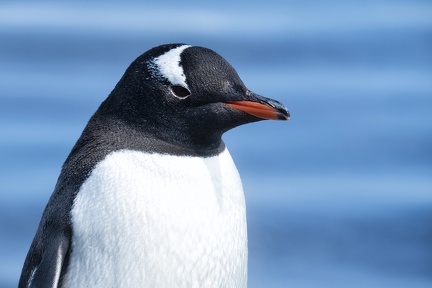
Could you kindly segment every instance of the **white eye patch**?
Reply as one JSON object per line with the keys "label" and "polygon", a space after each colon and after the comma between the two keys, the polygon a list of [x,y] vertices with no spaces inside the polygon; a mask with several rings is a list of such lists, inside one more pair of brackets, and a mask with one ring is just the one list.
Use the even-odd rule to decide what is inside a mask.
{"label": "white eye patch", "polygon": [[189,45],[183,45],[170,50],[163,54],[158,57],[154,58],[149,64],[149,68],[152,72],[156,72],[154,76],[157,77],[163,77],[169,81],[173,85],[179,85],[188,89],[189,89],[186,83],[186,78],[184,73],[183,68],[180,64],[181,59],[180,54],[187,48],[192,46]]}

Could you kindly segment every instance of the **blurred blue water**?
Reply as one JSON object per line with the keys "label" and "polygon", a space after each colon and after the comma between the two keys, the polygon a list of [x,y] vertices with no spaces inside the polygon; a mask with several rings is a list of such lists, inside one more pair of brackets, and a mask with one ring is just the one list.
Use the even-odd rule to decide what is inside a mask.
{"label": "blurred blue water", "polygon": [[184,42],[208,47],[218,52],[233,64],[248,87],[257,93],[283,101],[293,116],[289,122],[262,122],[237,128],[224,136],[242,176],[248,204],[250,255],[250,287],[432,287],[432,16],[432,5],[427,1],[334,1],[323,3],[312,1],[235,2],[218,0],[218,4],[201,4],[191,1],[147,5],[136,2],[92,2],[0,2],[0,287],[15,287],[22,264],[44,207],[54,187],[61,165],[93,112],[114,86],[130,62],[141,53],[158,44],[173,42]]}

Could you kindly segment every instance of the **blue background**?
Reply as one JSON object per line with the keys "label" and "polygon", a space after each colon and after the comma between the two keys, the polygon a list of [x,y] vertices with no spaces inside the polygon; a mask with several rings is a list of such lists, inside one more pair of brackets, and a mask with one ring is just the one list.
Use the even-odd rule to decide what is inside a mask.
{"label": "blue background", "polygon": [[1,1],[0,9],[0,287],[15,287],[26,254],[37,227],[43,209],[53,189],[62,164],[87,121],[117,82],[131,61],[150,48],[163,43],[184,42],[211,48],[223,56],[235,67],[247,86],[256,93],[283,101],[293,115],[289,122],[265,121],[239,127],[223,136],[242,176],[248,205],[250,259],[249,287],[432,287],[432,3],[428,1],[236,1],[214,2],[184,1],[167,1],[151,4],[136,2],[74,1],[46,2]]}

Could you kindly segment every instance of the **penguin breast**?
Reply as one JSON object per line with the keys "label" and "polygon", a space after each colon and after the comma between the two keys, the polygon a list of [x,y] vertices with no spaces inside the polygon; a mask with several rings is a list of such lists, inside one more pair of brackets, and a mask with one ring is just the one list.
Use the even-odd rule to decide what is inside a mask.
{"label": "penguin breast", "polygon": [[67,270],[62,280],[65,287],[246,287],[247,269],[247,242],[245,204],[241,181],[237,170],[227,149],[220,154],[207,158],[165,155],[126,150],[113,152],[96,165],[88,178],[81,187],[74,201],[71,214],[73,232],[71,253]]}

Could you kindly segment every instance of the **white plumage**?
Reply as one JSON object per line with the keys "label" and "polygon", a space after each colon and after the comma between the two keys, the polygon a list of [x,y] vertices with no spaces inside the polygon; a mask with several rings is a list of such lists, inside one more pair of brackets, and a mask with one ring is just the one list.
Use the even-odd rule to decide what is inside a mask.
{"label": "white plumage", "polygon": [[172,49],[158,57],[153,60],[151,64],[155,65],[153,71],[157,71],[157,73],[161,75],[155,75],[157,76],[161,76],[168,80],[172,85],[179,85],[183,87],[188,88],[186,81],[186,76],[185,76],[183,68],[180,63],[181,61],[180,54],[187,48],[192,46],[188,45],[182,45],[178,47],[173,49]]}
{"label": "white plumage", "polygon": [[113,152],[97,165],[76,196],[71,214],[73,232],[71,258],[63,284],[68,287],[247,287],[247,242],[245,204],[241,181],[237,170],[227,149],[221,154],[208,158],[167,155],[126,150]]}

